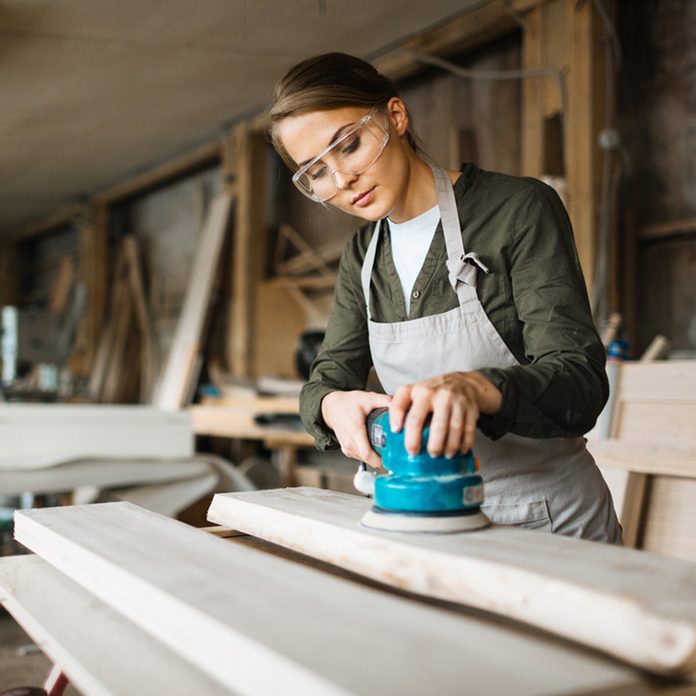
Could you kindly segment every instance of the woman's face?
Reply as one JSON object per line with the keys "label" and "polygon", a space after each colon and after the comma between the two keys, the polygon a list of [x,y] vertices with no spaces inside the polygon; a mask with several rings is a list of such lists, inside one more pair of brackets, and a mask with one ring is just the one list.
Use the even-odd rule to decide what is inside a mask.
{"label": "woman's face", "polygon": [[[359,175],[338,171],[333,174],[337,190],[326,202],[352,215],[373,221],[386,217],[398,202],[404,189],[408,170],[408,155],[403,137],[408,127],[408,118],[406,110],[400,99],[396,98],[389,101],[386,112],[380,110],[374,113],[373,119],[389,131],[389,139],[379,158]],[[278,134],[286,150],[292,159],[301,165],[314,158],[371,111],[369,107],[349,107],[310,112],[285,119],[277,126]],[[329,152],[326,163],[330,169],[335,169]],[[377,130],[384,133],[378,126],[374,125]]]}

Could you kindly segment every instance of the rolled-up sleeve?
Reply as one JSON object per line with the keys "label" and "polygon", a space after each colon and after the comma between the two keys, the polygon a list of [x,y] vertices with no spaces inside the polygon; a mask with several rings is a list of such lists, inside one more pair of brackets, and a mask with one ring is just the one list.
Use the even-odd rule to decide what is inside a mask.
{"label": "rolled-up sleeve", "polygon": [[554,190],[538,181],[526,189],[519,206],[506,260],[513,299],[523,338],[525,364],[506,368],[491,368],[479,370],[504,394],[501,411],[493,416],[482,416],[478,425],[486,435],[496,438],[508,432],[537,438],[582,435],[592,428],[608,397],[608,387],[605,370],[605,352],[593,323],[586,290],[574,243],[572,230],[565,208]]}

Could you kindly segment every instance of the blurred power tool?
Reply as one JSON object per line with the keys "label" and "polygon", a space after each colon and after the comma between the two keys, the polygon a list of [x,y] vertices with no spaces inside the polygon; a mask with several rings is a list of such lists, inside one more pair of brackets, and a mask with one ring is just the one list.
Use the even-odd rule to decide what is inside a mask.
{"label": "blurred power tool", "polygon": [[381,456],[386,475],[374,475],[362,462],[354,480],[356,488],[365,495],[374,495],[374,507],[366,513],[361,522],[364,526],[381,530],[413,532],[450,533],[481,529],[491,523],[480,508],[483,501],[483,481],[478,472],[478,464],[470,450],[449,459],[444,456],[431,457],[426,449],[430,429],[428,424],[423,428],[421,451],[418,455],[409,455],[405,447],[403,430],[395,434],[390,430],[388,409],[382,408],[371,412],[367,420],[368,437],[373,448]]}

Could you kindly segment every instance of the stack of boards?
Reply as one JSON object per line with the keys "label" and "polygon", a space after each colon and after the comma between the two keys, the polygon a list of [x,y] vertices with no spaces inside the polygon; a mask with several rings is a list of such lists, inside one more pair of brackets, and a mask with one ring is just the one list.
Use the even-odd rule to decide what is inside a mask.
{"label": "stack of boards", "polygon": [[[648,677],[644,670],[689,680],[696,653],[696,570],[691,564],[526,530],[499,528],[446,536],[407,535],[362,529],[358,523],[370,501],[313,488],[217,495],[209,513],[211,520],[348,569],[352,574],[327,572],[329,566],[248,547],[207,533],[124,502],[26,511],[16,515],[16,539],[38,555],[0,559],[0,600],[84,694],[380,694],[631,694],[672,692],[672,683]],[[379,583],[361,581],[355,574],[364,575]]]}

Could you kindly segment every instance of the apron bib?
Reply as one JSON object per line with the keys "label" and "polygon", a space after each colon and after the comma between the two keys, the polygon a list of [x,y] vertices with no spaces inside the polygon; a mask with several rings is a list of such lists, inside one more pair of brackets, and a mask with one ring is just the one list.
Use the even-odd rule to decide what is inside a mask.
{"label": "apron bib", "polygon": [[[367,309],[369,343],[374,367],[385,391],[391,395],[401,386],[453,371],[471,371],[486,367],[506,368],[519,364],[488,318],[477,296],[476,287],[477,271],[489,272],[476,254],[464,249],[454,193],[448,174],[440,168],[433,168],[446,248],[449,280],[458,297],[459,306],[445,313],[396,323],[379,323],[372,320],[369,307],[370,283],[382,222],[378,223],[367,250],[360,275]],[[621,533],[608,489],[581,437],[539,439],[523,437],[509,433],[494,442],[478,430],[474,446],[485,484],[483,509],[494,523],[519,525],[589,539],[621,544]]]}

